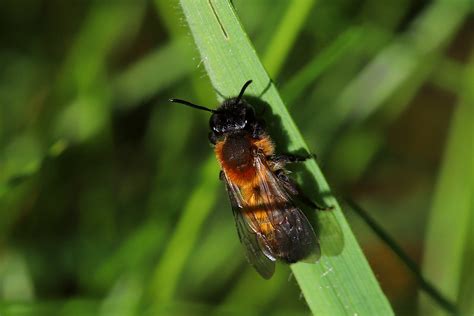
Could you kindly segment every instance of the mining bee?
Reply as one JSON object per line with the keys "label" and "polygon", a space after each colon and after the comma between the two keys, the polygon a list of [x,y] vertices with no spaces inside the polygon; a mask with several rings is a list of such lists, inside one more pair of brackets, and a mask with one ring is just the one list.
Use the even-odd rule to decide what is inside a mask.
{"label": "mining bee", "polygon": [[186,105],[196,109],[211,112],[209,140],[213,144],[216,157],[221,167],[220,178],[225,183],[233,212],[240,241],[245,246],[247,259],[263,278],[269,279],[275,271],[275,262],[279,260],[289,264],[301,261],[314,263],[319,259],[321,251],[318,239],[308,219],[297,205],[301,202],[318,209],[322,209],[303,195],[301,191],[285,169],[285,164],[301,162],[311,157],[288,154],[276,154],[274,144],[265,129],[264,120],[256,117],[255,110],[243,97],[245,90],[252,81],[248,80],[243,86],[237,97],[227,99],[215,110],[180,99],[170,99],[169,101]]}

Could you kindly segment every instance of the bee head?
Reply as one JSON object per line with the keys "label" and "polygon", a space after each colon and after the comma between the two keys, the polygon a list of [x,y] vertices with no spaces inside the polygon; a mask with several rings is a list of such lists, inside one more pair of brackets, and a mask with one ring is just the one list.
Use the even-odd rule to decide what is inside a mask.
{"label": "bee head", "polygon": [[226,134],[245,130],[250,131],[254,134],[259,131],[257,121],[253,107],[242,98],[245,91],[252,81],[253,80],[248,80],[243,86],[238,96],[233,98],[229,98],[222,103],[217,110],[210,109],[206,107],[194,104],[185,100],[177,99],[170,99],[170,102],[179,103],[201,110],[207,111],[212,113],[209,124],[211,129],[210,139],[213,144],[215,141]]}
{"label": "bee head", "polygon": [[211,130],[214,133],[218,136],[229,133],[245,130],[253,126],[256,120],[255,116],[255,112],[252,106],[251,106],[244,100],[237,98],[232,98],[225,101],[212,115],[209,122]]}

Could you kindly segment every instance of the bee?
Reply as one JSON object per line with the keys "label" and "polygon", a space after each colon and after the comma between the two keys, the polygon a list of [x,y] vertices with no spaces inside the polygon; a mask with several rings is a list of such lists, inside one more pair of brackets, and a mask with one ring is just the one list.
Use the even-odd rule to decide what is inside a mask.
{"label": "bee", "polygon": [[266,131],[264,119],[256,117],[254,108],[243,98],[245,90],[253,81],[249,80],[243,86],[237,97],[227,99],[215,110],[180,99],[170,99],[169,101],[186,105],[196,109],[211,112],[209,140],[214,147],[215,156],[221,167],[220,178],[225,183],[236,224],[238,235],[246,251],[246,256],[249,262],[263,278],[268,279],[274,274],[276,260],[289,264],[301,261],[314,263],[320,258],[319,241],[308,219],[297,205],[302,202],[318,209],[324,209],[304,196],[298,186],[288,175],[284,165],[304,161],[311,157],[288,154],[277,154],[272,140]]}

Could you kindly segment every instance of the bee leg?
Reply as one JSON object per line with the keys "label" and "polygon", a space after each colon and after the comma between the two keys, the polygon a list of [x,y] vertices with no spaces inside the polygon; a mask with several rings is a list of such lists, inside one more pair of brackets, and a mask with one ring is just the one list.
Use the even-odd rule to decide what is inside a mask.
{"label": "bee leg", "polygon": [[281,183],[289,193],[298,198],[303,203],[312,208],[319,210],[329,210],[333,209],[333,206],[327,207],[322,206],[315,202],[305,195],[296,183],[287,174],[283,169],[275,171],[276,175],[281,182]]}
{"label": "bee leg", "polygon": [[281,182],[281,183],[289,193],[295,196],[296,196],[300,195],[300,191],[296,184],[288,175],[283,169],[275,170],[275,174]]}
{"label": "bee leg", "polygon": [[302,193],[301,193],[299,197],[300,197],[301,201],[307,205],[315,209],[323,211],[326,211],[334,209],[334,206],[323,206],[316,202],[312,200]]}
{"label": "bee leg", "polygon": [[309,159],[315,158],[315,156],[313,155],[307,155],[287,154],[275,154],[268,157],[266,158],[269,160],[275,163],[283,163],[281,164],[294,163],[303,162]]}
{"label": "bee leg", "polygon": [[219,180],[223,181],[225,179],[225,175],[223,170],[220,170],[219,175]]}

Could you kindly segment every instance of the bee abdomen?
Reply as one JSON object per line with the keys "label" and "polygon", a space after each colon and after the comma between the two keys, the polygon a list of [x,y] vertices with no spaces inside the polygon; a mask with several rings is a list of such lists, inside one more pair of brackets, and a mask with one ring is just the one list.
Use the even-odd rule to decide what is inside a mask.
{"label": "bee abdomen", "polygon": [[[296,218],[292,216],[288,217],[283,215],[278,225],[275,225],[272,233],[273,237],[272,243],[274,247],[274,252],[277,258],[289,264],[295,263],[304,259],[310,255],[313,250],[310,246],[317,242],[313,232],[302,228],[302,223]],[[296,212],[292,210],[288,212]]]}

